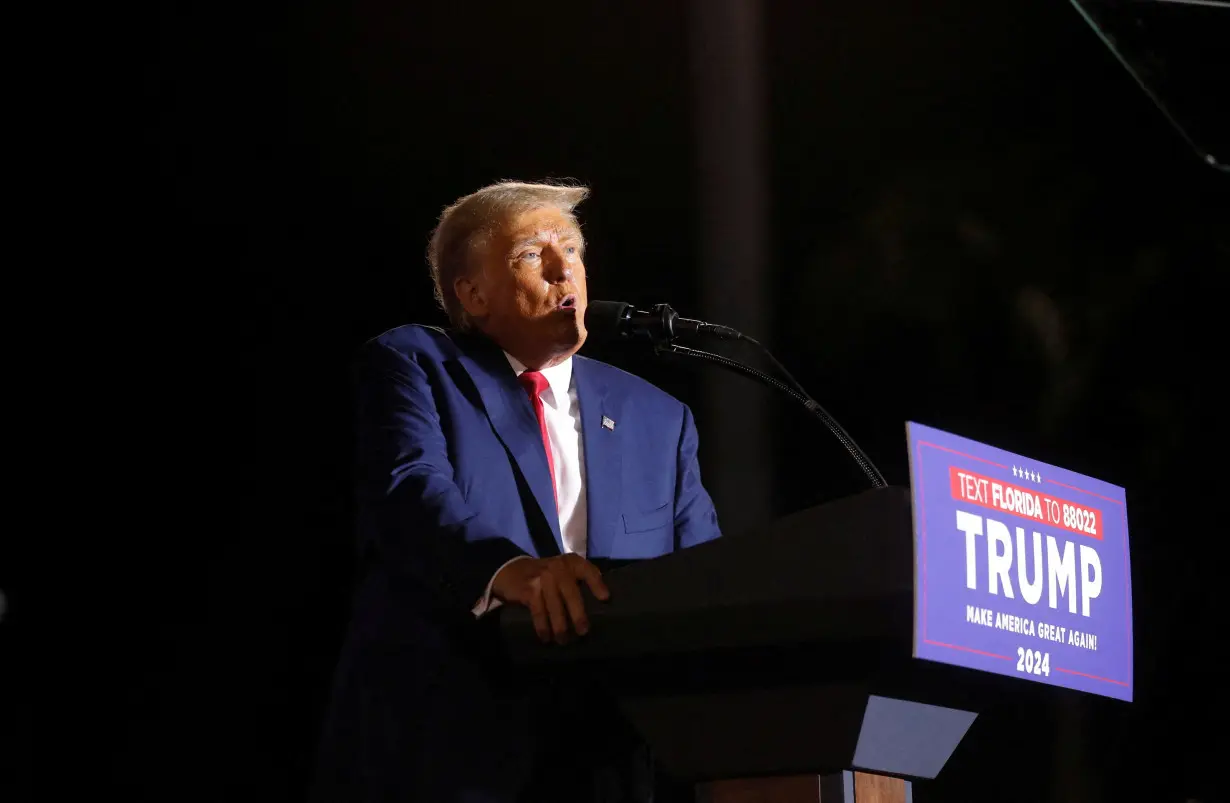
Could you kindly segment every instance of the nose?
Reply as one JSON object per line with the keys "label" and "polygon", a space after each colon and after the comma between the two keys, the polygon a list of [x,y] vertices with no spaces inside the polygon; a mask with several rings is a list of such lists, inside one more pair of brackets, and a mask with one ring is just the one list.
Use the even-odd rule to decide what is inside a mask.
{"label": "nose", "polygon": [[543,270],[545,279],[549,282],[556,283],[571,281],[573,274],[573,270],[567,259],[566,255],[557,247],[550,247],[544,250]]}

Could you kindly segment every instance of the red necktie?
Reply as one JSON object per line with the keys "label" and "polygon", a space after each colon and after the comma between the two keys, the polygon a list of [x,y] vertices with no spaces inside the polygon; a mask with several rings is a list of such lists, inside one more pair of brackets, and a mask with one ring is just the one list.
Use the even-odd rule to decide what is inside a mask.
{"label": "red necktie", "polygon": [[519,375],[518,380],[529,396],[537,418],[549,468],[553,491],[558,509],[558,491],[555,484],[554,463],[546,424],[544,407],[540,394],[550,386],[547,380],[539,371],[526,371]]}

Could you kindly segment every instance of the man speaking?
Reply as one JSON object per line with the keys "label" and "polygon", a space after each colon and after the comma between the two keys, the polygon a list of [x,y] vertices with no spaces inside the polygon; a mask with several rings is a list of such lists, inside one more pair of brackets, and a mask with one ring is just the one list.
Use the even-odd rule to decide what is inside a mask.
{"label": "man speaking", "polygon": [[573,211],[589,192],[584,187],[506,182],[486,187],[446,207],[431,238],[429,260],[437,297],[453,325],[450,331],[412,325],[392,329],[365,345],[358,363],[358,477],[360,576],[322,737],[314,793],[318,801],[549,803],[648,801],[652,792],[643,755],[585,690],[584,677],[540,683],[520,675],[501,657],[493,613],[502,604],[528,607],[540,638],[562,648],[589,630],[582,585],[601,601],[610,597],[595,561],[652,558],[720,536],[715,509],[699,478],[696,429],[687,406],[648,383],[601,362],[574,356],[586,340],[585,243]]}

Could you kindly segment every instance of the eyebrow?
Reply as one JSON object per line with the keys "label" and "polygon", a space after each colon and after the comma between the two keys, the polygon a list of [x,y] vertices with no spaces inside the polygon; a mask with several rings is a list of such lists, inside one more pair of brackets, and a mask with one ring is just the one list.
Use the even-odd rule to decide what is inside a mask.
{"label": "eyebrow", "polygon": [[[524,248],[545,242],[545,238],[538,233],[529,237],[516,241],[510,248],[510,253],[514,254]],[[566,230],[556,230],[559,235],[559,239],[563,242],[567,242],[572,241],[580,243],[583,248],[584,244],[584,239],[580,232],[574,229],[568,229]]]}

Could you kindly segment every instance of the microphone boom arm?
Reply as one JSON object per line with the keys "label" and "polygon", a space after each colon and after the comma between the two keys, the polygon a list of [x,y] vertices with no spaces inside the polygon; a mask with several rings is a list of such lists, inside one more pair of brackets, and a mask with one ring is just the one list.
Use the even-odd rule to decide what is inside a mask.
{"label": "microphone boom arm", "polygon": [[[667,304],[656,304],[649,311],[635,309],[631,304],[611,301],[590,301],[585,312],[585,323],[591,335],[622,340],[650,341],[657,355],[674,355],[707,361],[757,380],[786,394],[800,403],[821,421],[843,446],[876,489],[886,487],[887,483],[875,465],[836,421],[802,387],[763,344],[729,327],[681,317]],[[743,341],[755,346],[784,378],[785,382],[735,360],[714,353],[677,345],[673,342],[680,336],[705,336],[724,340]]]}
{"label": "microphone boom arm", "polygon": [[742,363],[718,354],[675,344],[667,338],[654,343],[655,352],[659,354],[670,354],[710,362],[754,379],[787,395],[799,402],[811,413],[816,416],[837,439],[851,456],[875,489],[884,488],[887,484],[879,470],[848,434],[819,403],[812,399],[767,350],[759,342],[743,335],[741,339],[757,346],[789,380],[789,384]]}

